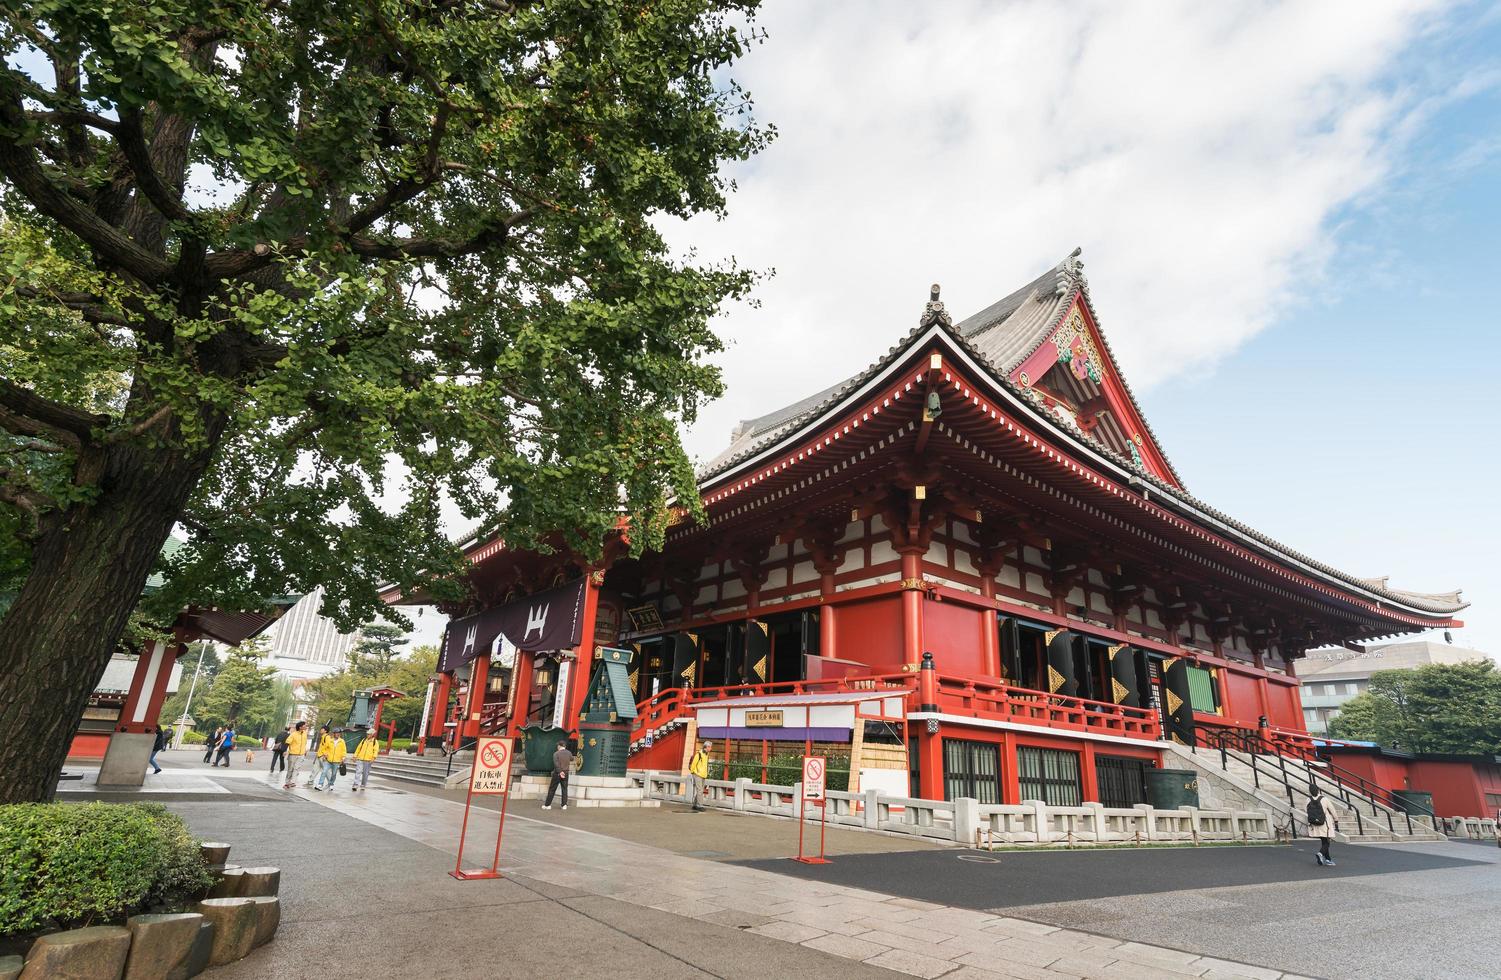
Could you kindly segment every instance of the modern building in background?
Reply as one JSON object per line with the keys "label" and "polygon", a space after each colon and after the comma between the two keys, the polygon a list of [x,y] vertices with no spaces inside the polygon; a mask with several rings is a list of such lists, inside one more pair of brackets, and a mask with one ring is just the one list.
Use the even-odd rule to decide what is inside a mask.
{"label": "modern building in background", "polygon": [[1378,671],[1411,669],[1430,664],[1450,665],[1489,659],[1487,654],[1475,650],[1427,640],[1393,642],[1379,646],[1368,646],[1364,652],[1341,648],[1310,650],[1298,668],[1305,724],[1310,732],[1320,734],[1327,732],[1329,722],[1338,715],[1343,704],[1368,689],[1371,676]]}
{"label": "modern building in background", "polygon": [[295,688],[299,681],[313,680],[344,669],[350,651],[361,638],[360,632],[341,633],[333,622],[319,613],[325,589],[319,587],[306,595],[277,622],[270,636],[270,651],[265,661],[266,666],[274,667],[279,675],[293,682]]}

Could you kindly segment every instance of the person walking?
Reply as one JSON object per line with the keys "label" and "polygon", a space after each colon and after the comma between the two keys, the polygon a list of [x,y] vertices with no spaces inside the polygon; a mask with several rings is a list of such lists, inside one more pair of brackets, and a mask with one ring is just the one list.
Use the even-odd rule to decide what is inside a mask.
{"label": "person walking", "polygon": [[222,726],[215,729],[211,737],[205,741],[206,749],[203,760],[206,763],[211,763],[224,730]]}
{"label": "person walking", "polygon": [[167,747],[167,737],[165,728],[157,727],[152,751],[149,758],[148,763],[152,768],[154,774],[158,774],[162,771],[156,760],[157,754]]}
{"label": "person walking", "polygon": [[693,812],[704,812],[702,801],[706,794],[709,759],[712,742],[703,741],[691,758],[689,765],[689,798]]}
{"label": "person walking", "polygon": [[229,757],[235,745],[236,733],[232,724],[225,728],[220,738],[220,743],[213,764],[214,768],[222,765],[226,768],[230,767]]}
{"label": "person walking", "polygon": [[308,747],[309,738],[306,721],[298,721],[295,726],[295,730],[291,731],[286,740],[286,755],[290,757],[290,765],[287,769],[283,789],[290,789],[294,788],[299,770],[305,759]]}
{"label": "person walking", "polygon": [[553,769],[549,786],[543,809],[550,810],[556,792],[561,786],[561,809],[566,811],[568,807],[568,782],[573,765],[574,755],[570,752],[566,741],[558,741],[553,760]]}
{"label": "person walking", "polygon": [[1318,786],[1314,785],[1311,790],[1310,796],[1306,809],[1309,837],[1320,840],[1320,851],[1316,856],[1319,865],[1334,867],[1335,863],[1330,854],[1333,832],[1338,829],[1338,810]]}
{"label": "person walking", "polygon": [[323,766],[315,786],[315,791],[322,791],[326,779],[328,791],[332,791],[347,752],[345,741],[337,730],[325,735],[320,746],[318,756]]}
{"label": "person walking", "polygon": [[355,750],[354,755],[356,767],[352,791],[359,791],[366,788],[372,764],[379,754],[379,739],[376,731],[371,728],[366,734]]}
{"label": "person walking", "polygon": [[285,773],[286,765],[285,759],[291,728],[284,726],[283,730],[272,740],[268,739],[272,755],[270,767],[268,772],[274,773],[279,769]]}
{"label": "person walking", "polygon": [[314,788],[316,776],[321,775],[321,769],[323,749],[325,744],[329,738],[330,726],[324,723],[319,730],[316,741],[310,744],[311,752],[314,758],[309,770],[306,786],[310,788]]}

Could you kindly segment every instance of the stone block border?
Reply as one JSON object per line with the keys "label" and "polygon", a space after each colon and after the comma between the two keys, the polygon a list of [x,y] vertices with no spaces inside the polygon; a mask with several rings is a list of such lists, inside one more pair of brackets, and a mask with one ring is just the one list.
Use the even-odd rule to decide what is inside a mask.
{"label": "stone block border", "polygon": [[279,869],[264,867],[244,869],[226,863],[231,845],[217,842],[202,844],[203,860],[213,868],[217,879],[191,912],[142,914],[130,917],[123,925],[92,926],[39,936],[24,959],[18,956],[0,957],[0,980],[48,980],[57,976],[93,980],[189,980],[211,967],[236,961],[273,938],[280,922]]}

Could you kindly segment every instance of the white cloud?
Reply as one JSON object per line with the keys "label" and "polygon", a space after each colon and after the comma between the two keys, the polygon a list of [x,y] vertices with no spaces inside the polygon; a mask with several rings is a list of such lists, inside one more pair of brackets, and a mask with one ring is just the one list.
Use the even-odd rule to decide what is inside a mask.
{"label": "white cloud", "polygon": [[740,171],[728,221],[695,221],[671,231],[675,241],[778,273],[758,291],[761,308],[734,307],[718,326],[731,348],[723,359],[729,394],[705,411],[687,440],[690,452],[706,458],[722,447],[734,422],[775,408],[864,367],[916,322],[930,282],[940,281],[950,313],[966,316],[1038,274],[1079,244],[1112,343],[1137,387],[1212,363],[1262,328],[1333,249],[1332,219],[1341,208],[1376,190],[1390,173],[1422,97],[1389,80],[1401,53],[1442,18],[1437,2],[1110,3],[773,3],[759,21],[771,34],[733,73],[753,92],[759,117],[778,126],[779,140]]}

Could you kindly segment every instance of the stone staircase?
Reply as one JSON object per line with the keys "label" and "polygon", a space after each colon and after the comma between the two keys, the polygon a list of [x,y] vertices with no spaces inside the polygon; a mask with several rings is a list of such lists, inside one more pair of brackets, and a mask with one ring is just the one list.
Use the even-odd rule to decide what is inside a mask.
{"label": "stone staircase", "polygon": [[423,756],[404,753],[395,753],[379,756],[372,765],[372,774],[390,779],[447,788],[467,783],[472,764],[472,749],[456,753],[450,773],[449,760],[440,754],[433,753]]}
{"label": "stone staircase", "polygon": [[[1232,805],[1247,809],[1266,809],[1281,827],[1294,826],[1298,837],[1307,836],[1306,813],[1310,784],[1309,769],[1301,759],[1268,754],[1252,755],[1238,751],[1199,747],[1196,751],[1184,745],[1164,743],[1168,751],[1164,764],[1181,764],[1200,773],[1201,799],[1209,806]],[[1339,841],[1365,843],[1444,841],[1447,836],[1435,830],[1427,818],[1413,817],[1324,775],[1322,764],[1314,762],[1314,776],[1324,794],[1341,815],[1334,836]]]}

